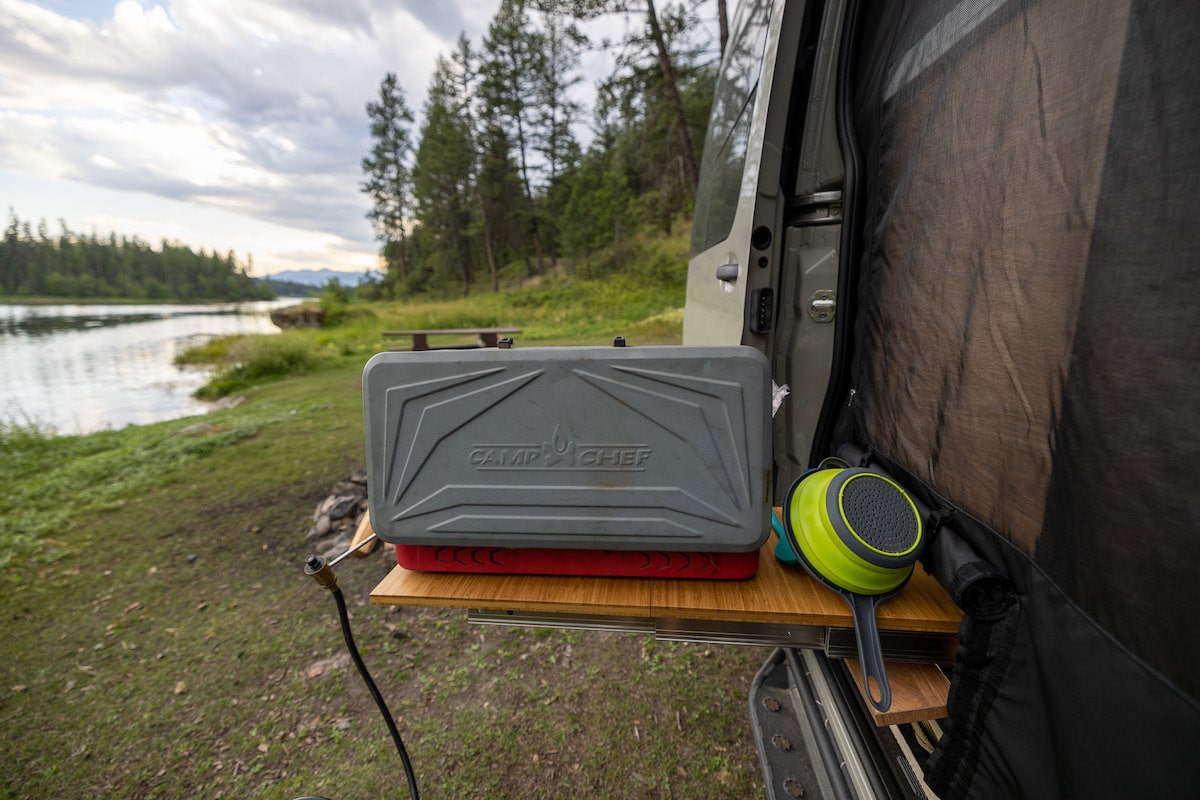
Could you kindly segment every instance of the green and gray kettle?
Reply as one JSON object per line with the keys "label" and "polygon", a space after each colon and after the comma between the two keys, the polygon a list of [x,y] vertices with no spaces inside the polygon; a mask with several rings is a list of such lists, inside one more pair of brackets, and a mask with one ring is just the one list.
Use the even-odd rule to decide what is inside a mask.
{"label": "green and gray kettle", "polygon": [[783,510],[783,525],[787,542],[802,565],[817,580],[843,597],[851,608],[866,694],[879,711],[886,711],[891,705],[891,691],[886,676],[876,621],[876,609],[880,602],[896,593],[906,583],[925,544],[924,526],[917,505],[905,490],[887,476],[867,468],[817,469],[803,475],[789,490]]}

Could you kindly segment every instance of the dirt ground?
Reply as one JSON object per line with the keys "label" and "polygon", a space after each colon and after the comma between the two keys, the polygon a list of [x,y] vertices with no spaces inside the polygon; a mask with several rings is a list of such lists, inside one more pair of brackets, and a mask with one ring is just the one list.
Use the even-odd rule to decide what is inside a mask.
{"label": "dirt ground", "polygon": [[[8,632],[0,646],[0,797],[297,797],[314,794],[338,799],[406,796],[400,764],[374,705],[348,660],[330,595],[301,573],[312,510],[328,491],[332,471],[305,484],[264,492],[233,488],[195,499],[184,482],[78,523],[64,534],[75,553],[3,587],[0,603]],[[746,706],[749,683],[769,652],[764,649],[667,644],[639,635],[469,625],[462,611],[371,607],[366,596],[392,565],[378,554],[339,565],[339,579],[352,611],[354,634],[408,745],[425,798],[690,797],[760,798],[764,793]]]}

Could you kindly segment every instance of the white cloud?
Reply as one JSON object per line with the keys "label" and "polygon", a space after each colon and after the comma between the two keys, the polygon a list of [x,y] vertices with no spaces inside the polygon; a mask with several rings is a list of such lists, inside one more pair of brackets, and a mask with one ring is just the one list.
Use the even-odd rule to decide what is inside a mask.
{"label": "white cloud", "polygon": [[[70,184],[107,189],[106,201],[141,206],[133,199],[144,195],[173,202],[180,219],[170,236],[198,247],[229,240],[218,232],[183,222],[198,209],[218,209],[264,231],[260,242],[249,234],[237,237],[239,255],[254,254],[260,266],[286,252],[298,259],[331,258],[330,266],[362,268],[363,255],[376,249],[365,216],[367,202],[359,191],[360,161],[369,146],[365,108],[386,72],[396,71],[413,108],[420,108],[436,54],[448,49],[464,20],[480,29],[466,31],[477,38],[499,1],[478,3],[467,15],[450,3],[397,3],[386,0],[127,0],[80,10],[77,2],[0,1],[0,124],[0,170],[22,177],[21,185],[43,184],[40,200],[6,191],[5,199],[24,219],[36,214],[48,191]],[[156,239],[164,225],[137,214],[114,214],[107,209],[69,223],[114,227],[119,232]],[[274,239],[276,229],[293,231],[289,247]]]}

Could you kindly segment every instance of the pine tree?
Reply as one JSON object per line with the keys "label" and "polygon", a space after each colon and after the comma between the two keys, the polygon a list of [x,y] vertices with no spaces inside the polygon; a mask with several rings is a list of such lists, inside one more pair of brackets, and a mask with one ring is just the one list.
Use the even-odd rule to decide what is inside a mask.
{"label": "pine tree", "polygon": [[565,203],[569,188],[569,181],[579,164],[580,150],[570,127],[579,119],[582,109],[580,103],[572,98],[570,92],[581,80],[579,73],[579,50],[589,42],[579,27],[572,0],[538,0],[537,5],[542,19],[541,32],[544,49],[540,74],[536,75],[537,101],[535,108],[533,138],[534,148],[544,163],[547,174],[545,193],[549,247],[552,256],[556,255],[560,208]]}
{"label": "pine tree", "polygon": [[528,257],[526,214],[523,210],[524,189],[520,177],[519,167],[513,155],[514,147],[505,130],[499,123],[493,110],[481,104],[477,127],[476,148],[478,163],[477,189],[483,216],[487,221],[497,262],[506,263],[520,259],[524,259],[528,271],[532,273],[534,268]]}
{"label": "pine tree", "polygon": [[647,23],[655,48],[656,55],[663,80],[663,87],[675,117],[676,131],[680,139],[681,155],[693,195],[697,187],[699,170],[691,130],[680,94],[671,53],[656,11],[654,0],[646,0],[647,16]]}
{"label": "pine tree", "polygon": [[498,271],[494,225],[494,215],[485,200],[483,167],[484,157],[482,144],[485,140],[484,133],[480,126],[481,115],[477,113],[479,72],[478,58],[465,34],[461,32],[451,59],[455,83],[456,111],[464,121],[471,153],[470,175],[472,210],[469,232],[472,238],[481,238],[483,246],[493,293],[498,291]]}
{"label": "pine tree", "polygon": [[565,251],[577,262],[582,262],[587,273],[591,271],[592,253],[611,244],[613,255],[613,266],[621,268],[623,257],[622,243],[637,226],[635,199],[617,157],[617,151],[610,140],[598,139],[583,157],[577,178],[573,183],[565,209],[562,233]]}
{"label": "pine tree", "polygon": [[462,105],[452,64],[444,57],[438,57],[424,113],[425,118],[414,167],[414,194],[416,218],[421,227],[423,246],[422,258],[436,275],[455,275],[462,283],[464,294],[469,293],[472,276],[472,256],[468,238],[470,219],[470,201],[473,194],[472,173],[473,154],[470,132],[460,112]]}
{"label": "pine tree", "polygon": [[599,87],[596,115],[599,128],[617,132],[612,140],[627,175],[629,185],[639,199],[642,217],[659,219],[663,230],[669,233],[673,216],[689,208],[695,192],[697,172],[695,155],[702,140],[713,93],[715,74],[714,64],[704,63],[697,47],[699,19],[683,5],[671,4],[658,8],[652,4],[613,2],[607,10],[620,10],[643,23],[622,42],[613,75]]}
{"label": "pine tree", "polygon": [[370,131],[374,143],[369,155],[362,160],[362,169],[366,177],[360,186],[371,199],[372,207],[367,215],[380,242],[390,283],[395,287],[407,282],[410,263],[407,229],[411,212],[411,172],[408,164],[412,148],[409,128],[414,118],[406,104],[403,92],[394,73],[388,72],[381,83],[378,100],[369,102],[366,107],[370,123]]}
{"label": "pine tree", "polygon": [[545,271],[543,240],[534,197],[536,174],[540,166],[532,161],[534,143],[535,111],[539,75],[543,74],[544,43],[540,34],[531,24],[525,0],[502,0],[501,5],[490,25],[484,41],[484,59],[481,93],[493,123],[502,128],[511,143],[519,169],[524,198],[526,222],[531,234],[536,257],[536,271],[540,274]]}

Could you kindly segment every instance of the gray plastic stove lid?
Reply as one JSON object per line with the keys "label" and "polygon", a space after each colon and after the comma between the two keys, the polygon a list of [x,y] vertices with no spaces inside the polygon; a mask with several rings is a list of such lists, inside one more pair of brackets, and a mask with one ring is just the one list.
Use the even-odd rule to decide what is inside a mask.
{"label": "gray plastic stove lid", "polygon": [[770,531],[768,499],[770,375],[766,357],[751,347],[566,347],[381,353],[370,360],[363,373],[368,490],[372,525],[381,538],[393,544],[745,552],[759,548]]}

